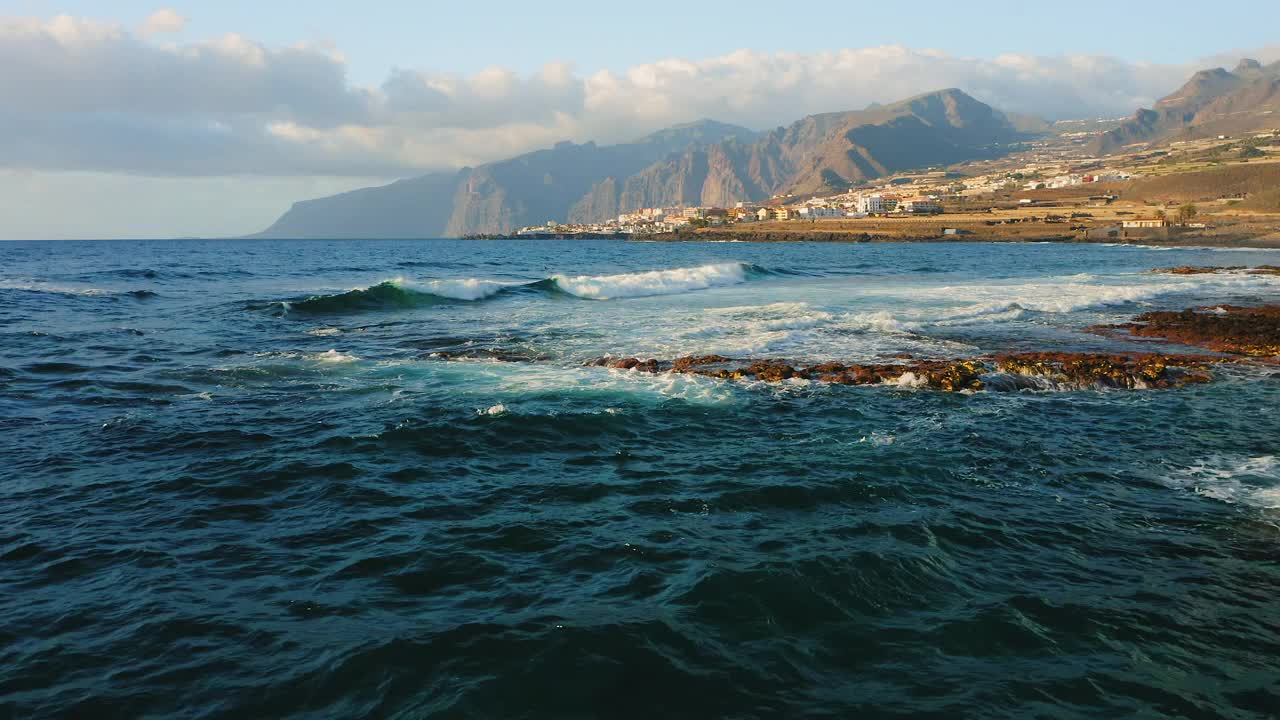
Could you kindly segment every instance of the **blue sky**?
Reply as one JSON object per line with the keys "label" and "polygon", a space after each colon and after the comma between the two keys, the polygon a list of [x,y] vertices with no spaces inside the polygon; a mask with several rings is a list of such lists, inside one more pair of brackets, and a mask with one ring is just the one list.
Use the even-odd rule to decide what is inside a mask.
{"label": "blue sky", "polygon": [[1213,6],[1185,2],[865,2],[821,3],[648,1],[643,3],[366,0],[360,4],[290,0],[0,0],[0,238],[217,236],[245,234],[264,228],[293,202],[418,174],[502,159],[564,141],[624,142],[670,125],[706,117],[765,130],[813,113],[855,109],[955,86],[996,107],[1053,119],[1126,116],[1176,89],[1193,71],[1215,65],[1232,66],[1245,53],[1267,62],[1280,61],[1280,1],[1242,0],[1214,15]]}
{"label": "blue sky", "polygon": [[707,57],[741,49],[805,52],[893,44],[940,49],[956,55],[990,57],[1004,53],[1051,54],[1073,53],[1104,54],[1137,61],[1178,62],[1240,48],[1253,48],[1280,41],[1280,1],[1241,0],[1220,6],[1185,0],[1159,2],[1078,0],[1063,2],[966,2],[927,0],[899,3],[848,0],[838,3],[723,2],[656,0],[626,3],[603,0],[511,1],[367,0],[359,3],[306,0],[236,0],[159,2],[150,0],[5,0],[0,6],[7,14],[48,16],[61,13],[100,17],[106,14],[130,25],[139,23],[162,4],[190,18],[186,36],[199,37],[238,32],[273,46],[305,42],[331,42],[347,56],[354,82],[378,84],[392,67],[429,68],[469,72],[496,65],[527,71],[553,60],[570,60],[585,70],[619,69],[668,57]]}

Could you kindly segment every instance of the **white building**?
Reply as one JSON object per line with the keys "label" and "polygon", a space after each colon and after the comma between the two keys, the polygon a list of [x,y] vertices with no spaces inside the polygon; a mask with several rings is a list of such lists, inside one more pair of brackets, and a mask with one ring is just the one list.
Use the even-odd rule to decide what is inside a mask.
{"label": "white building", "polygon": [[891,212],[897,209],[899,198],[892,195],[871,195],[859,198],[858,205],[858,212],[868,214],[879,214]]}
{"label": "white building", "polygon": [[823,207],[804,207],[799,210],[799,216],[803,219],[824,219],[841,217],[843,214],[839,209]]}
{"label": "white building", "polygon": [[897,208],[900,212],[919,214],[936,214],[942,212],[942,206],[936,197],[923,197],[915,197],[904,200]]}

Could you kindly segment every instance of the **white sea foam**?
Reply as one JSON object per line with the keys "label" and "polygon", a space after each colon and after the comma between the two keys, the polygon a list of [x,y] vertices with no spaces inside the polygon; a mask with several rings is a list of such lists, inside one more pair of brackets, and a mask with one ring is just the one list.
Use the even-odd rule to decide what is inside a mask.
{"label": "white sea foam", "polygon": [[320,337],[336,335],[342,331],[337,328],[318,328],[307,331],[307,334]]}
{"label": "white sea foam", "polygon": [[667,344],[677,353],[692,352],[691,348],[738,356],[780,351],[789,345],[813,339],[815,333],[832,324],[837,317],[831,312],[813,307],[803,302],[779,302],[757,306],[737,306],[708,309],[690,318],[691,323],[675,331]]}
{"label": "white sea foam", "polygon": [[358,361],[359,357],[346,353],[340,352],[334,349],[331,349],[323,353],[304,355],[305,359],[326,363],[348,363]]}
{"label": "white sea foam", "polygon": [[5,289],[41,293],[83,296],[102,296],[111,295],[113,292],[102,289],[60,285],[38,281],[0,281],[0,289]]}
{"label": "white sea foam", "polygon": [[1275,456],[1262,456],[1254,457],[1238,456],[1212,456],[1193,466],[1176,470],[1166,478],[1166,484],[1176,488],[1190,490],[1202,496],[1233,504],[1238,504],[1265,509],[1280,509],[1280,460]]}
{"label": "white sea foam", "polygon": [[908,333],[917,331],[922,323],[903,320],[886,311],[874,311],[876,312],[858,313],[847,316],[845,320],[846,325],[852,329],[885,333]]}
{"label": "white sea foam", "polygon": [[439,296],[457,300],[474,301],[493,296],[505,288],[515,284],[510,283],[472,278],[454,279],[433,280],[409,283],[401,280],[396,283],[409,289],[423,291]]}
{"label": "white sea foam", "polygon": [[928,383],[928,378],[917,374],[913,372],[907,372],[895,379],[886,379],[884,384],[895,385],[900,388],[907,389],[917,389],[927,387]]}
{"label": "white sea foam", "polygon": [[674,294],[738,284],[746,282],[746,268],[740,263],[720,263],[691,268],[652,271],[604,276],[577,276],[555,275],[553,278],[561,290],[582,298],[597,300]]}
{"label": "white sea foam", "polygon": [[1087,274],[1068,276],[1055,280],[1018,283],[1011,282],[933,287],[906,287],[879,291],[892,295],[900,295],[918,303],[963,303],[944,308],[918,307],[891,317],[908,329],[916,329],[922,324],[956,325],[977,322],[995,322],[1020,318],[1025,312],[1064,313],[1150,301],[1171,295],[1204,291],[1227,292],[1263,292],[1280,290],[1280,280],[1274,276],[1252,275],[1237,273],[1222,273],[1190,276],[1163,276],[1144,274],[1101,279]]}

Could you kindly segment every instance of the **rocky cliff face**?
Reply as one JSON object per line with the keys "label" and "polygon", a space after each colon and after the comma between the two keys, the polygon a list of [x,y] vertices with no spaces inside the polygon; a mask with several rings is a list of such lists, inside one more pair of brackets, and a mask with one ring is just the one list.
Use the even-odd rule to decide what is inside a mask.
{"label": "rocky cliff face", "polygon": [[456,172],[437,173],[400,181],[381,187],[366,188],[319,199],[297,202],[271,226],[254,237],[297,238],[419,238],[440,236],[454,211],[453,199],[457,188],[471,174],[469,169]]}
{"label": "rocky cliff face", "polygon": [[875,106],[863,111],[813,115],[763,134],[709,120],[664,130],[633,143],[610,146],[570,143],[452,174],[439,174],[299,204],[261,235],[275,237],[426,237],[508,232],[520,226],[539,225],[549,220],[600,221],[644,207],[687,205],[729,206],[738,201],[760,201],[780,192],[801,193],[843,188],[861,181],[905,169],[946,164],[998,154],[1020,135],[1003,114],[957,90],[942,90],[888,106]]}
{"label": "rocky cliff face", "polygon": [[1140,109],[1123,125],[1101,136],[1091,149],[1097,154],[1113,153],[1128,145],[1166,140],[1176,137],[1204,137],[1219,134],[1270,129],[1278,123],[1273,113],[1280,108],[1280,62],[1264,66],[1255,60],[1244,59],[1231,73],[1222,68],[1197,72],[1183,87],[1157,102],[1153,109]]}
{"label": "rocky cliff face", "polygon": [[759,201],[779,193],[808,193],[839,190],[856,183],[906,169],[947,164],[998,154],[1020,135],[1005,116],[958,90],[945,90],[867,111],[814,115],[768,133],[749,144],[735,138],[667,158],[625,181],[617,205],[624,212],[644,207],[681,204],[727,205],[737,201]]}

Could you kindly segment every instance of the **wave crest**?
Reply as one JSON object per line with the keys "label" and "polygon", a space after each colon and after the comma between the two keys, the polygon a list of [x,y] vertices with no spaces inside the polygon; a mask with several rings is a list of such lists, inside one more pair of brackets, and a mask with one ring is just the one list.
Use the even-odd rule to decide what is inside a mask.
{"label": "wave crest", "polygon": [[720,263],[691,268],[661,270],[601,276],[576,276],[556,275],[552,278],[558,288],[567,293],[582,298],[596,300],[676,294],[705,289],[735,285],[746,282],[751,274],[764,274],[768,272],[761,268],[741,263]]}
{"label": "wave crest", "polygon": [[396,278],[372,286],[329,295],[315,295],[302,299],[250,305],[249,310],[269,308],[281,314],[292,312],[315,315],[349,313],[385,309],[407,309],[454,303],[483,301],[505,295],[533,293],[547,295],[567,295],[584,299],[597,300],[672,294],[740,284],[751,278],[776,274],[764,268],[741,263],[722,263],[697,267],[599,276],[575,276],[561,275],[526,283],[471,278],[412,281]]}

